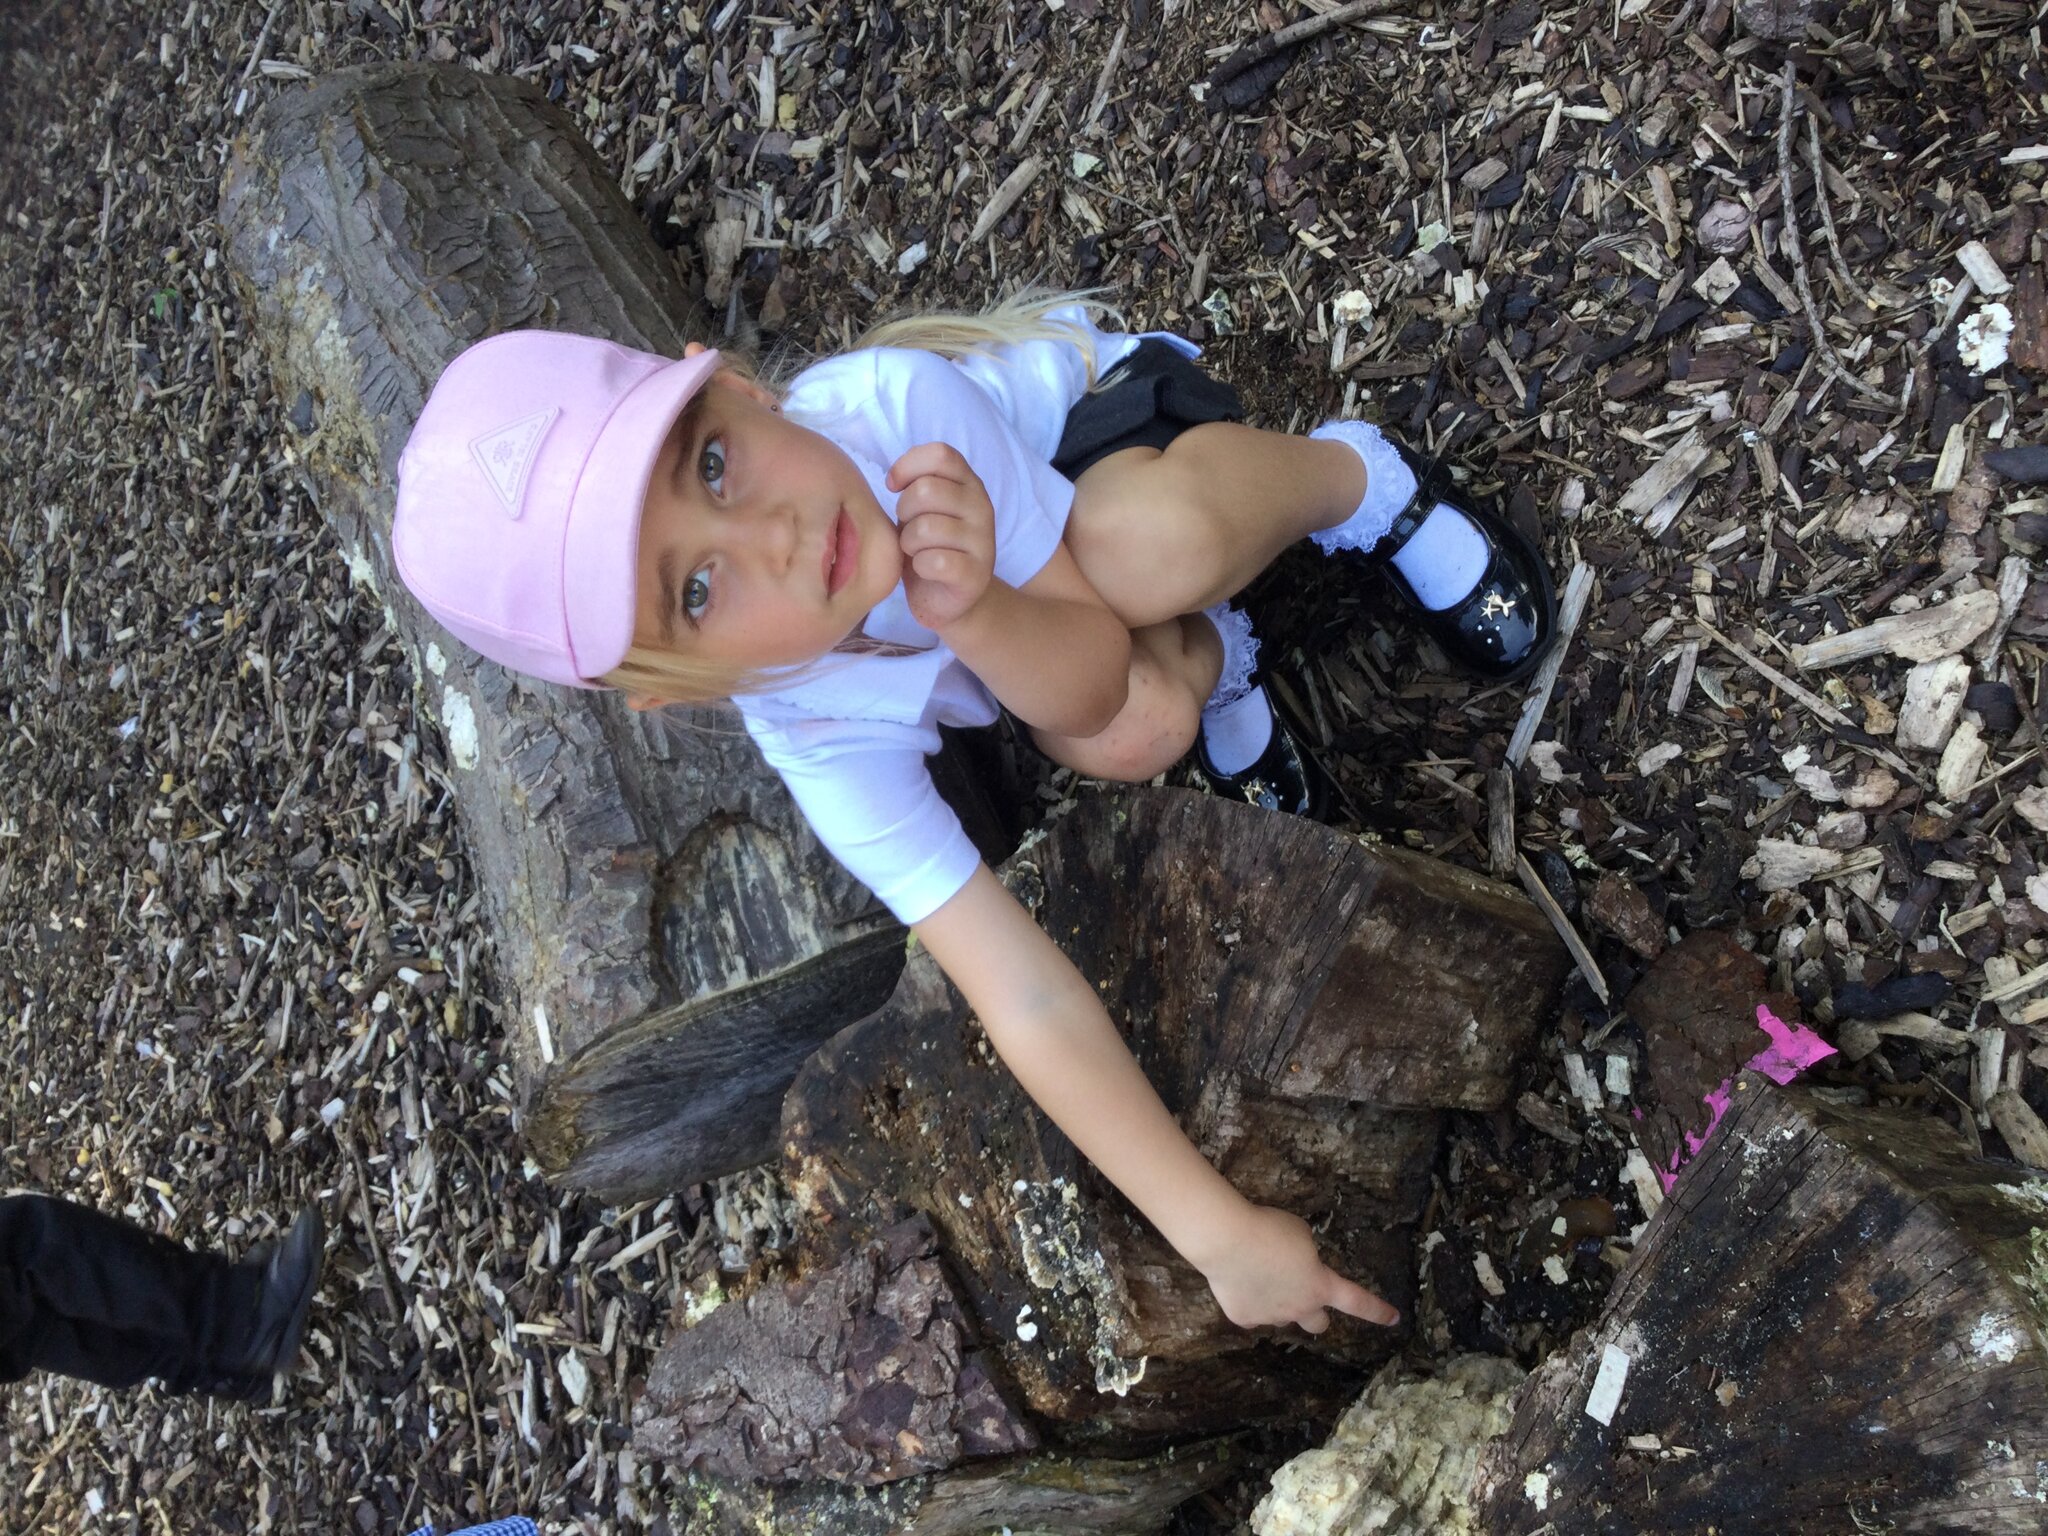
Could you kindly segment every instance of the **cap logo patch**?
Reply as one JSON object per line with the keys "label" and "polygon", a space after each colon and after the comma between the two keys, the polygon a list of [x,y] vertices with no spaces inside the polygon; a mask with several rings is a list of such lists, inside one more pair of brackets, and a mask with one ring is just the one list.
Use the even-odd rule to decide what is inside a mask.
{"label": "cap logo patch", "polygon": [[526,483],[541,440],[559,412],[559,408],[549,408],[509,423],[470,441],[470,453],[512,518],[517,519],[522,513]]}

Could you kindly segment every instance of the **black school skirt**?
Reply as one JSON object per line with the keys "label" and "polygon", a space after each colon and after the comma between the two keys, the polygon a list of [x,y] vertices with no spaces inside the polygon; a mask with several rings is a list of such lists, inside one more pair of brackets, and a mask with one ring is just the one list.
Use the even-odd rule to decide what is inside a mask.
{"label": "black school skirt", "polygon": [[1141,446],[1162,449],[1190,427],[1215,421],[1242,421],[1245,411],[1235,388],[1208,375],[1199,364],[1162,340],[1146,338],[1070,409],[1052,465],[1064,477],[1075,480],[1094,463],[1125,448]]}

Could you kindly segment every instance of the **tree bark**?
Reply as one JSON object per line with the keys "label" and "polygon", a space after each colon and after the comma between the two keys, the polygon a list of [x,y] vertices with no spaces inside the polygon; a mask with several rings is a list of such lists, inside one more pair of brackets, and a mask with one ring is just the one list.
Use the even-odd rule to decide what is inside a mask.
{"label": "tree bark", "polygon": [[[1542,1365],[1519,1393],[1512,1426],[1484,1457],[1474,1497],[1487,1531],[1576,1533],[1768,1531],[1790,1535],[1852,1531],[2039,1532],[2048,1518],[2048,1184],[2015,1165],[1973,1158],[1947,1127],[1930,1118],[1832,1106],[1814,1093],[1744,1074],[1729,1114],[1652,1222],[1591,1334]],[[1610,1424],[1588,1413],[1604,1372],[1610,1386],[1626,1362]]]}
{"label": "tree bark", "polygon": [[[1139,788],[1089,798],[1008,862],[1003,876],[1100,993],[1149,1076],[1196,1142],[1251,1199],[1292,1208],[1315,1223],[1329,1261],[1406,1309],[1412,1297],[1413,1243],[1446,1108],[1493,1109],[1507,1099],[1513,1070],[1569,963],[1546,923],[1520,896],[1460,871],[1303,822],[1188,793]],[[1343,1320],[1305,1347],[1243,1332],[1224,1320],[1204,1283],[1094,1172],[1024,1096],[936,966],[914,955],[887,1009],[840,1034],[803,1069],[785,1104],[786,1168],[809,1221],[816,1260],[915,1211],[933,1222],[986,1338],[1034,1412],[1054,1422],[1061,1444],[1124,1451],[1271,1419],[1334,1410],[1402,1335]]]}
{"label": "tree bark", "polygon": [[[445,731],[451,786],[496,943],[522,1100],[539,1102],[537,1152],[550,1176],[616,1200],[664,1191],[773,1157],[780,1098],[804,1053],[879,1002],[899,928],[821,847],[728,711],[674,719],[631,715],[612,695],[529,685],[443,636],[395,576],[388,547],[396,462],[415,416],[444,365],[469,343],[512,326],[576,330],[674,356],[695,333],[693,297],[571,121],[530,84],[453,67],[406,65],[338,72],[269,104],[237,145],[221,200],[229,257],[278,393],[304,435],[293,446],[346,559],[412,653],[423,704]],[[660,1080],[663,1114],[621,1086]],[[745,989],[772,981],[773,1007]]]}
{"label": "tree bark", "polygon": [[1036,1449],[1037,1437],[989,1373],[936,1251],[929,1223],[914,1217],[860,1245],[840,1263],[792,1285],[764,1287],[721,1306],[665,1344],[650,1371],[647,1389],[635,1408],[635,1443],[639,1450],[686,1468],[752,1481],[823,1480],[866,1487],[946,1468],[965,1458]]}

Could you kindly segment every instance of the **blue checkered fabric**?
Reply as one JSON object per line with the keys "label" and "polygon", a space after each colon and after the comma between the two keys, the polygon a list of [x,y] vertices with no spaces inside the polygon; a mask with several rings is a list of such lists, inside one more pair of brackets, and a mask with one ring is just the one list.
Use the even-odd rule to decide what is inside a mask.
{"label": "blue checkered fabric", "polygon": [[[532,1519],[520,1516],[490,1522],[448,1533],[448,1536],[538,1536],[537,1529]],[[414,1532],[410,1536],[437,1536],[436,1526],[429,1524]]]}

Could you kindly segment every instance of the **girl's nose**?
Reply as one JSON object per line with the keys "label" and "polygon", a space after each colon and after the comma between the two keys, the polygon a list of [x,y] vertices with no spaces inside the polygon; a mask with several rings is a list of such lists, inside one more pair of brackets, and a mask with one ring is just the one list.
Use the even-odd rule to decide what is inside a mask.
{"label": "girl's nose", "polygon": [[773,574],[780,575],[787,571],[796,554],[798,531],[793,510],[786,505],[771,503],[746,509],[735,519],[744,546]]}

